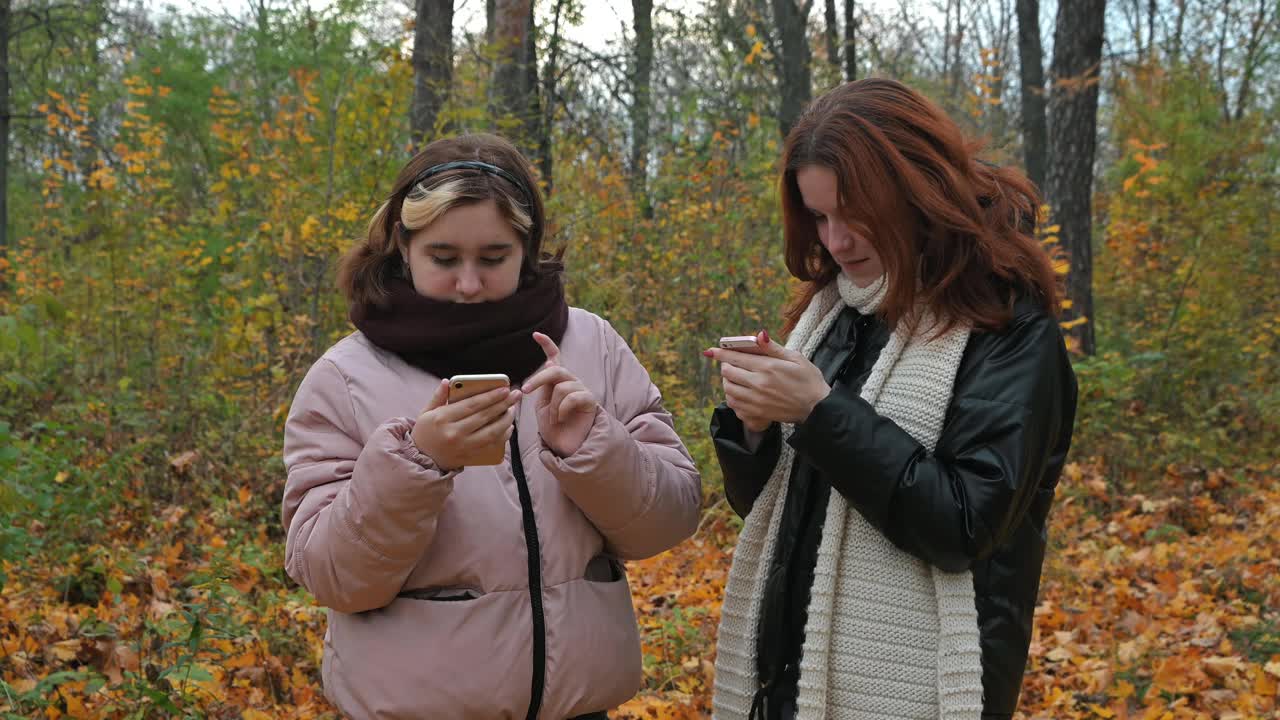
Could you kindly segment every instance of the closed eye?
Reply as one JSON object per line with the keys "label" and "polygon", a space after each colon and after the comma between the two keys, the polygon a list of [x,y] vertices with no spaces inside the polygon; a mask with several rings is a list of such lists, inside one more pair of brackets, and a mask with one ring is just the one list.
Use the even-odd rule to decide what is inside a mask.
{"label": "closed eye", "polygon": [[506,261],[508,256],[503,256],[497,257],[481,257],[481,263],[488,266],[498,266],[502,264]]}

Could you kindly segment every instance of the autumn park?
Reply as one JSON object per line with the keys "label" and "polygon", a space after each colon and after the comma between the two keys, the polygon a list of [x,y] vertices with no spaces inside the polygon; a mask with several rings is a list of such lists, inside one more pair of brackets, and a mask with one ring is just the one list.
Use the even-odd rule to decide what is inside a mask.
{"label": "autumn park", "polygon": [[811,99],[851,79],[894,78],[925,94],[982,143],[981,160],[1023,170],[1043,194],[1036,231],[1064,291],[1059,320],[1080,390],[1071,448],[1053,499],[1030,648],[1016,718],[1250,719],[1280,717],[1280,3],[1270,0],[423,0],[256,0],[169,5],[141,0],[0,0],[0,718],[340,718],[320,680],[327,610],[285,570],[283,434],[294,396],[313,362],[354,328],[335,278],[339,258],[362,236],[400,169],[427,141],[476,131],[508,136],[532,162],[546,205],[545,250],[563,251],[567,300],[608,320],[644,364],[702,477],[702,512],[692,539],[625,568],[642,642],[643,688],[611,718],[710,718],[722,598],[742,521],[729,505],[707,422],[723,396],[718,367],[700,353],[720,336],[783,327],[782,309],[796,286],[784,262],[778,162],[784,138]]}

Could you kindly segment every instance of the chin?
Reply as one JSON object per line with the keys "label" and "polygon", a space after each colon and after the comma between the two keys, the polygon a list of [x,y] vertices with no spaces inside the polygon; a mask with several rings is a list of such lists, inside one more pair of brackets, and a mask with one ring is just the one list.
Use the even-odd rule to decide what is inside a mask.
{"label": "chin", "polygon": [[843,273],[856,285],[861,288],[867,287],[874,283],[881,277],[882,273],[871,273],[859,267],[851,270],[842,268]]}

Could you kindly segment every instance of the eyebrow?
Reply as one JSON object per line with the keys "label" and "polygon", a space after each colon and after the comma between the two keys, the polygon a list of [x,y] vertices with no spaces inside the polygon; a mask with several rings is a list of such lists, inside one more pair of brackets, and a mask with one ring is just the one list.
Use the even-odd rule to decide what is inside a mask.
{"label": "eyebrow", "polygon": [[[496,251],[509,250],[515,247],[515,243],[511,242],[506,242],[502,243],[493,243],[485,245],[480,248],[483,251]],[[427,249],[458,251],[458,246],[449,243],[437,242],[427,244]]]}

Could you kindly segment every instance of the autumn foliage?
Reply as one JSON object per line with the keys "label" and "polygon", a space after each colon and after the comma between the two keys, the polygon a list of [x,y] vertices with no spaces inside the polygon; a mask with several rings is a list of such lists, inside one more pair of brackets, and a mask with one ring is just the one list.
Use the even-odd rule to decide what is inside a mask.
{"label": "autumn foliage", "polygon": [[[408,152],[405,104],[413,80],[409,57],[397,39],[354,41],[358,19],[340,8],[328,14],[283,17],[273,47],[252,55],[220,46],[238,72],[199,74],[202,27],[169,28],[166,42],[128,56],[114,82],[72,82],[39,98],[41,156],[27,168],[13,208],[16,239],[0,256],[0,713],[5,718],[334,718],[318,680],[325,612],[282,571],[280,432],[292,392],[314,358],[350,330],[333,278],[334,261],[359,233]],[[1280,714],[1280,393],[1280,203],[1275,202],[1276,134],[1265,112],[1222,117],[1206,65],[1152,62],[1121,66],[1109,80],[1108,143],[1097,193],[1096,293],[1098,356],[1078,359],[1082,404],[1073,453],[1058,494],[1020,715],[1027,718],[1268,718]],[[717,336],[777,327],[790,284],[783,264],[775,176],[777,131],[761,81],[767,50],[749,26],[738,39],[714,39],[699,25],[666,52],[700,60],[725,95],[674,89],[661,100],[671,131],[655,148],[642,198],[630,181],[621,126],[603,110],[587,119],[555,114],[549,245],[566,248],[571,300],[608,318],[631,343],[658,384],[705,477],[705,513],[696,537],[675,550],[627,568],[644,640],[645,691],[619,712],[621,718],[708,718],[720,598],[740,523],[726,505],[705,427],[719,381],[698,352]],[[462,52],[440,130],[487,129],[485,55]],[[1000,103],[1000,62],[985,52],[962,115],[977,132]],[[563,81],[582,109],[600,106],[589,81],[570,72]]]}

